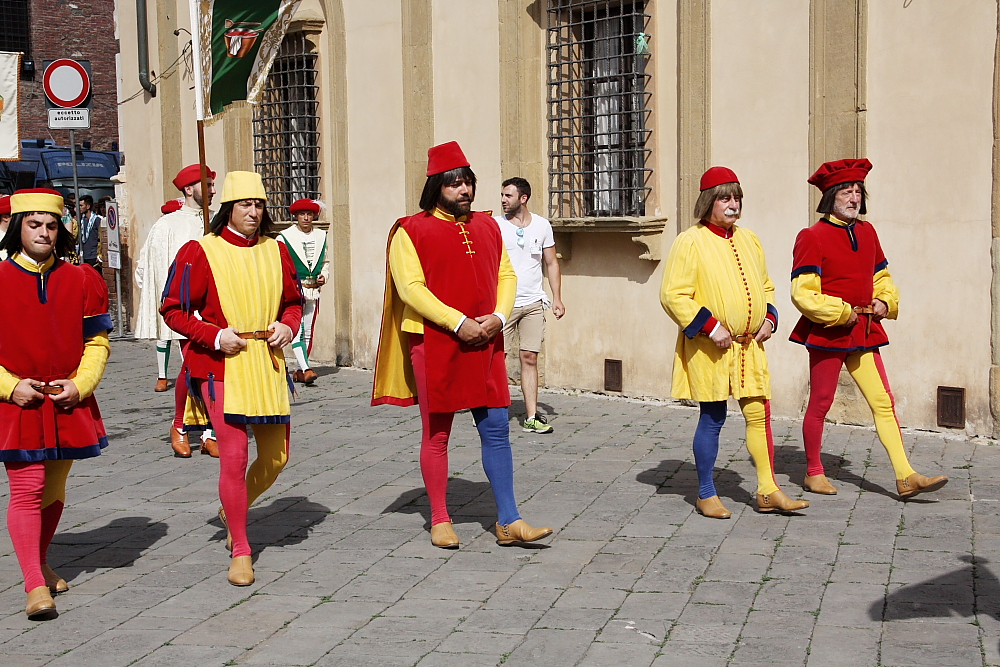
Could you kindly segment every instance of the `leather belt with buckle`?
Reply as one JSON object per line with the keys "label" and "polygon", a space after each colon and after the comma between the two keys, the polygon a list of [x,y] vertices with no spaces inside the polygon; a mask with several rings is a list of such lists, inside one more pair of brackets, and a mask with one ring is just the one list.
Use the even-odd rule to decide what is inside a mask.
{"label": "leather belt with buckle", "polygon": [[[246,340],[262,340],[266,341],[275,333],[270,330],[263,330],[265,331],[242,332],[235,334],[240,338]],[[274,349],[268,343],[267,347],[272,363],[272,365],[275,371],[279,371],[280,369]]]}
{"label": "leather belt with buckle", "polygon": [[734,341],[742,345],[749,345],[755,338],[754,334],[746,333],[744,334],[740,334],[733,337]]}
{"label": "leather belt with buckle", "polygon": [[866,326],[866,336],[870,335],[871,325],[875,311],[874,307],[869,305],[870,306],[854,306],[852,309],[855,314],[859,315],[867,315]]}
{"label": "leather belt with buckle", "polygon": [[46,395],[56,395],[60,394],[64,392],[64,388],[60,386],[42,385],[32,385],[32,388],[37,392]]}

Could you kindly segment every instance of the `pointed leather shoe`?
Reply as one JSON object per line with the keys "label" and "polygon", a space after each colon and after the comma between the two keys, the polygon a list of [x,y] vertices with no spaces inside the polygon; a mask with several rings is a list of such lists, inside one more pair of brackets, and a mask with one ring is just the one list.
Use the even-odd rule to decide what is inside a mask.
{"label": "pointed leather shoe", "polygon": [[171,386],[171,382],[167,379],[159,378],[154,388],[154,392],[163,392],[168,390]]}
{"label": "pointed leather shoe", "polygon": [[215,438],[209,438],[202,441],[201,452],[204,455],[209,455],[215,458],[219,458],[219,453],[217,441]]}
{"label": "pointed leather shoe", "polygon": [[920,493],[936,491],[944,486],[948,481],[948,476],[943,476],[927,477],[921,474],[915,472],[903,480],[896,480],[897,490],[900,497],[904,499],[912,497]]}
{"label": "pointed leather shoe", "polygon": [[191,449],[187,432],[179,432],[175,427],[171,426],[170,431],[171,444],[175,457],[186,458],[191,458]]}
{"label": "pointed leather shoe", "polygon": [[307,386],[311,386],[317,380],[318,376],[316,372],[311,369],[305,369],[303,376],[303,381]]}
{"label": "pointed leather shoe", "polygon": [[232,585],[239,586],[248,586],[254,583],[255,580],[251,556],[247,555],[233,558],[229,569],[228,580]]}
{"label": "pointed leather shoe", "polygon": [[54,601],[50,593],[48,586],[38,586],[27,593],[26,614],[30,620],[47,620],[57,617],[58,615]]}
{"label": "pointed leather shoe", "polygon": [[839,491],[832,485],[824,474],[820,474],[813,476],[805,476],[803,486],[806,490],[815,493],[825,495],[836,495]]}
{"label": "pointed leather shoe", "polygon": [[231,533],[229,530],[228,524],[225,512],[223,507],[219,507],[218,516],[220,520],[225,528],[227,532],[226,547],[228,551],[232,552],[232,538]]}
{"label": "pointed leather shoe", "polygon": [[547,527],[539,528],[533,528],[522,519],[519,519],[509,525],[503,526],[497,522],[496,526],[497,544],[504,546],[520,543],[526,543],[535,541],[551,535],[553,530]]}
{"label": "pointed leather shoe", "polygon": [[452,522],[444,522],[433,525],[430,529],[432,545],[442,548],[453,549],[459,548],[460,544],[459,539],[453,528]]}
{"label": "pointed leather shoe", "polygon": [[717,495],[713,496],[705,499],[698,499],[696,503],[696,511],[705,517],[719,519],[729,519],[732,513],[726,509]]}
{"label": "pointed leather shoe", "polygon": [[798,511],[809,507],[809,502],[802,500],[794,500],[790,498],[783,492],[780,489],[770,494],[757,494],[757,501],[758,511],[762,513],[775,512],[785,513]]}
{"label": "pointed leather shoe", "polygon": [[66,581],[55,572],[52,569],[47,563],[43,563],[41,566],[43,576],[51,594],[55,595],[55,594],[64,592],[68,590],[68,585]]}

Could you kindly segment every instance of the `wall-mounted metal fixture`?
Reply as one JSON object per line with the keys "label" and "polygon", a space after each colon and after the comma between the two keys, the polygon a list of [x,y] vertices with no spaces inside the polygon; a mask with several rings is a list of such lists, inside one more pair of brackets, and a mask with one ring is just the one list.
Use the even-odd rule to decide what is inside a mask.
{"label": "wall-mounted metal fixture", "polygon": [[605,391],[623,392],[623,379],[622,360],[605,359],[604,366],[604,387]]}
{"label": "wall-mounted metal fixture", "polygon": [[156,97],[156,85],[150,81],[149,72],[148,39],[147,6],[146,0],[136,0],[137,31],[138,43],[138,75],[139,81],[143,89],[149,93],[151,97]]}
{"label": "wall-mounted metal fixture", "polygon": [[937,386],[937,422],[938,426],[950,428],[966,428],[966,413],[965,388]]}

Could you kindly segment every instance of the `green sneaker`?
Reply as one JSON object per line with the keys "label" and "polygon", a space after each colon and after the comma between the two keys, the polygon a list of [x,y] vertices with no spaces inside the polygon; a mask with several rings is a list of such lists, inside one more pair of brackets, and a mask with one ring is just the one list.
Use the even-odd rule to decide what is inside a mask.
{"label": "green sneaker", "polygon": [[537,415],[532,418],[524,420],[522,429],[524,432],[545,434],[554,432],[552,426],[548,425],[544,417],[540,415]]}

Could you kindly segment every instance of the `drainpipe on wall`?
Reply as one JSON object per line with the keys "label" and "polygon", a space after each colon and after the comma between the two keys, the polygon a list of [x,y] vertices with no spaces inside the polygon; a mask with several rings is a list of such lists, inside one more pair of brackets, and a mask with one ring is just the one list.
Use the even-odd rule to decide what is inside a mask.
{"label": "drainpipe on wall", "polygon": [[146,0],[136,0],[137,31],[138,43],[138,75],[139,81],[143,89],[149,93],[151,97],[156,97],[156,85],[150,81],[149,74],[148,41],[147,16]]}
{"label": "drainpipe on wall", "polygon": [[991,363],[989,383],[990,409],[993,420],[992,434],[994,438],[1000,437],[1000,1],[998,1],[998,37],[995,54],[993,94],[993,137],[992,210],[991,215],[992,231],[991,254],[992,274],[991,297]]}

